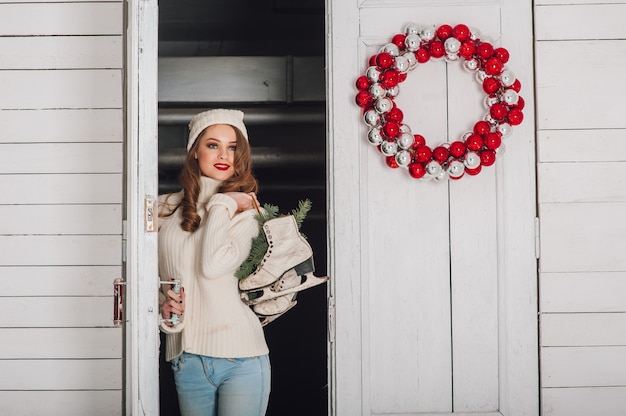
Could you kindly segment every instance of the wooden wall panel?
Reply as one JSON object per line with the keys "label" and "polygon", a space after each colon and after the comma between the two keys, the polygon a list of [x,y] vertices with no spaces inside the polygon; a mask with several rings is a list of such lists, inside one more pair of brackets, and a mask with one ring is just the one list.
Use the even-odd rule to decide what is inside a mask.
{"label": "wooden wall panel", "polygon": [[78,296],[110,296],[113,290],[112,286],[114,279],[122,276],[122,265],[106,266],[95,265],[83,266],[21,266],[0,266],[0,275],[5,291],[13,296],[22,297],[31,296],[35,297],[46,296],[63,296],[67,297]]}
{"label": "wooden wall panel", "polygon": [[120,263],[122,251],[121,235],[71,235],[67,236],[31,235],[16,235],[4,236],[0,235],[0,265],[14,266],[19,265],[59,266],[68,265],[115,265]]}
{"label": "wooden wall panel", "polygon": [[74,391],[0,391],[0,403],[2,403],[2,409],[8,415],[44,415],[49,413],[50,409],[54,409],[55,413],[65,416],[118,416],[122,414],[122,390],[102,390],[98,391],[80,390]]}
{"label": "wooden wall panel", "polygon": [[101,359],[99,360],[0,360],[0,373],[4,375],[0,380],[0,390],[109,390],[122,388],[120,374],[122,362],[118,359]]}
{"label": "wooden wall panel", "polygon": [[624,213],[626,209],[626,203],[597,203],[593,204],[579,203],[570,203],[566,204],[544,204],[540,205],[541,231],[541,269],[543,273],[554,272],[579,272],[596,271],[601,272],[626,270],[626,256],[624,256],[624,237],[626,233],[626,217]]}
{"label": "wooden wall panel", "polygon": [[542,355],[542,386],[547,388],[554,387],[622,386],[626,385],[626,346],[606,346],[602,347],[545,347],[541,349]]}
{"label": "wooden wall panel", "polygon": [[542,273],[540,285],[540,310],[545,313],[554,312],[569,312],[573,313],[584,312],[626,312],[626,272],[594,272],[556,273]]}
{"label": "wooden wall panel", "polygon": [[541,204],[553,203],[606,202],[621,203],[626,202],[626,188],[623,183],[615,178],[623,178],[626,174],[626,162],[587,162],[585,163],[543,163],[538,166],[537,173],[539,179],[538,198]]}
{"label": "wooden wall panel", "polygon": [[5,297],[2,302],[7,305],[7,311],[4,315],[3,328],[28,328],[32,327],[45,328],[109,327],[113,325],[113,300],[112,295],[105,297]]}
{"label": "wooden wall panel", "polygon": [[0,69],[77,69],[122,68],[123,60],[123,41],[121,36],[63,36],[45,37],[0,37]]}
{"label": "wooden wall panel", "polygon": [[[122,209],[121,204],[105,204],[101,205],[0,205],[0,217],[7,219],[0,226],[0,234],[6,235],[10,234],[59,235],[64,235],[76,234],[80,235],[97,234],[107,234],[120,235],[122,231]],[[27,221],[21,220],[28,217]]]}
{"label": "wooden wall panel", "polygon": [[626,3],[620,4],[592,4],[585,2],[589,4],[569,5],[567,9],[567,18],[563,18],[564,8],[560,5],[535,7],[535,22],[538,29],[536,32],[537,40],[569,40],[592,39],[617,39],[626,37],[626,27],[623,22],[626,17]]}
{"label": "wooden wall panel", "polygon": [[0,175],[0,187],[3,191],[0,195],[0,204],[55,204],[59,203],[76,204],[101,203],[122,203],[122,184],[123,178],[121,174],[46,174],[6,175]]}
{"label": "wooden wall panel", "polygon": [[[74,109],[22,110],[6,110],[0,111],[0,123],[3,133],[0,137],[0,143],[55,142],[55,143],[74,142],[122,142],[124,121],[122,108],[116,109]],[[38,126],[38,128],[28,128],[31,126]]]}
{"label": "wooden wall panel", "polygon": [[543,314],[541,318],[541,330],[542,346],[546,347],[559,346],[569,347],[576,346],[613,346],[626,345],[626,331],[622,330],[626,327],[626,313],[580,313],[576,314],[560,313],[558,314]]}
{"label": "wooden wall panel", "polygon": [[88,3],[44,3],[0,4],[0,36],[28,36],[91,35],[121,35],[123,28],[123,2],[96,2]]}
{"label": "wooden wall panel", "polygon": [[581,387],[577,388],[556,388],[544,389],[542,394],[543,412],[543,416],[588,416],[592,415],[613,416],[623,416],[626,411],[626,387]]}
{"label": "wooden wall panel", "polygon": [[[99,359],[122,358],[122,328],[117,327],[113,328],[0,328],[0,338],[6,341],[0,344],[0,360],[5,359]],[[56,315],[56,312],[48,315]]]}
{"label": "wooden wall panel", "polygon": [[[542,130],[537,132],[538,158],[539,163],[556,162],[575,162],[578,167],[591,165],[581,165],[580,162],[621,162],[626,161],[626,129],[580,129],[576,130]],[[609,180],[607,175],[598,175]],[[585,171],[588,169],[580,169]]]}
{"label": "wooden wall panel", "polygon": [[122,71],[117,69],[111,70],[101,69],[99,70],[58,70],[52,71],[40,70],[26,71],[14,70],[0,71],[0,85],[4,85],[3,92],[0,96],[0,109],[42,109],[99,108],[121,108],[123,103],[122,84]]}

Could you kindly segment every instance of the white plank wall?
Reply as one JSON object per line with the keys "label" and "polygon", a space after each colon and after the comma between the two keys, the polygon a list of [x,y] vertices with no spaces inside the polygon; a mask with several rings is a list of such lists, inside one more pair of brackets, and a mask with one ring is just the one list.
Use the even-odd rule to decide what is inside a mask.
{"label": "white plank wall", "polygon": [[0,1],[0,190],[0,281],[3,287],[0,296],[4,311],[0,320],[0,415],[23,415],[59,414],[68,415],[123,415],[123,330],[112,325],[112,283],[122,272],[123,133],[124,129],[123,104],[123,1]]}
{"label": "white plank wall", "polygon": [[[537,121],[538,125],[538,194],[541,231],[540,285],[542,410],[544,416],[584,416],[591,415],[616,416],[626,414],[626,260],[624,253],[626,245],[626,190],[622,179],[626,173],[626,121],[623,104],[613,99],[626,93],[626,80],[623,76],[626,52],[626,1],[570,1],[566,2],[542,0],[535,3]],[[606,82],[609,88],[598,88],[597,81]]]}

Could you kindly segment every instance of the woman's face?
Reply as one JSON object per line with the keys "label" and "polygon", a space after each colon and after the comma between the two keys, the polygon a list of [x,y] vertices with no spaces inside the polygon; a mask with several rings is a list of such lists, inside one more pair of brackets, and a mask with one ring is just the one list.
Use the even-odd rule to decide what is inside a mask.
{"label": "woman's face", "polygon": [[204,130],[198,139],[198,146],[195,155],[198,161],[201,173],[205,176],[222,181],[229,179],[235,174],[235,166],[234,168],[237,137],[234,128],[229,125],[220,124],[213,125]]}

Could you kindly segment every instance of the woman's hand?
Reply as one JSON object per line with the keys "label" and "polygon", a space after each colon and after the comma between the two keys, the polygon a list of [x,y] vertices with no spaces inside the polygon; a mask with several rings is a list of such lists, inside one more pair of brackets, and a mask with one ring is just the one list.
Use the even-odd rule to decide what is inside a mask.
{"label": "woman's hand", "polygon": [[170,321],[172,313],[178,314],[180,322],[181,320],[182,322],[185,308],[185,294],[184,290],[181,286],[180,295],[176,294],[170,287],[167,292],[167,298],[163,304],[161,308],[161,314],[164,320],[166,325],[170,327],[174,326]]}
{"label": "woman's hand", "polygon": [[251,209],[256,209],[256,207],[260,206],[255,193],[253,192],[248,193],[238,192],[228,192],[224,194],[229,196],[235,200],[237,204],[237,212],[242,212]]}

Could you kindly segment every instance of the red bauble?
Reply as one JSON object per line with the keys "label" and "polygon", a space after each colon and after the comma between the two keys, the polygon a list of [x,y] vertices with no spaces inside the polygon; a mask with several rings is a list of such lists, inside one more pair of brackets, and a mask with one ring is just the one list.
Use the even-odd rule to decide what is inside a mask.
{"label": "red bauble", "polygon": [[386,52],[382,52],[377,55],[376,60],[376,64],[377,64],[379,68],[384,70],[389,68],[393,65],[394,59],[392,55],[390,53]]}
{"label": "red bauble", "polygon": [[362,108],[366,108],[370,107],[372,102],[372,98],[371,94],[367,91],[359,91],[356,96],[355,100],[357,105]]}
{"label": "red bauble", "polygon": [[386,156],[385,161],[386,159],[386,164],[391,168],[398,168],[399,166],[397,163],[395,156]]}
{"label": "red bauble", "polygon": [[432,153],[431,148],[425,145],[421,145],[415,149],[415,160],[418,162],[422,163],[427,161],[431,159]]}
{"label": "red bauble", "polygon": [[473,151],[477,151],[481,149],[483,144],[483,140],[481,136],[475,133],[472,133],[466,138],[465,143],[468,149]]}
{"label": "red bauble", "polygon": [[455,141],[450,144],[449,150],[451,155],[457,158],[461,157],[465,154],[466,150],[466,145],[463,143],[459,141]]}
{"label": "red bauble", "polygon": [[521,81],[520,83],[519,79],[516,79],[513,84],[512,84],[510,88],[519,93],[521,89]]}
{"label": "red bauble", "polygon": [[507,118],[509,122],[512,126],[519,125],[523,120],[523,112],[518,108],[512,108],[509,112]]}
{"label": "red bauble", "polygon": [[430,46],[430,55],[434,58],[440,58],[444,56],[445,54],[445,48],[443,42],[439,41],[433,41]]}
{"label": "red bauble", "polygon": [[481,165],[486,166],[490,166],[494,164],[496,159],[496,155],[495,151],[491,150],[483,150],[480,155],[481,161]]}
{"label": "red bauble", "polygon": [[476,51],[476,46],[474,42],[472,41],[466,41],[461,44],[459,51],[459,55],[464,58],[467,59],[471,59],[475,53]]}
{"label": "red bauble", "polygon": [[493,46],[490,43],[486,42],[482,42],[484,43],[480,43],[477,47],[477,54],[481,59],[485,60],[493,56],[494,50]]}
{"label": "red bauble", "polygon": [[488,95],[493,94],[499,90],[501,86],[501,84],[499,80],[495,78],[491,77],[488,77],[484,79],[483,84],[483,89],[485,93],[490,94]]}
{"label": "red bauble", "polygon": [[370,80],[364,75],[357,78],[356,85],[357,89],[361,90],[365,90],[369,89],[370,85],[371,85]]}
{"label": "red bauble", "polygon": [[398,83],[404,82],[406,79],[408,75],[406,72],[402,73],[401,71],[398,75]]}
{"label": "red bauble", "polygon": [[513,107],[518,109],[521,110],[525,107],[525,103],[524,99],[520,96],[518,96],[518,100],[517,103],[512,106]]}
{"label": "red bauble", "polygon": [[504,66],[501,60],[495,57],[492,57],[487,60],[484,66],[485,73],[492,76],[497,75],[501,73]]}
{"label": "red bauble", "polygon": [[507,63],[510,57],[508,50],[502,47],[501,47],[494,49],[494,55],[503,63]]}
{"label": "red bauble", "polygon": [[464,42],[470,38],[471,32],[467,25],[461,24],[459,24],[454,27],[452,35],[458,40],[461,42]]}
{"label": "red bauble", "polygon": [[486,121],[482,120],[475,123],[473,130],[476,134],[483,136],[488,133],[489,133],[490,129],[490,124]]}
{"label": "red bauble", "polygon": [[413,147],[415,148],[425,145],[426,142],[425,139],[422,135],[416,134],[414,136],[414,142]]}
{"label": "red bauble", "polygon": [[437,29],[436,34],[441,40],[445,40],[451,36],[453,31],[453,30],[452,26],[445,24],[443,25],[442,25]]}
{"label": "red bauble", "polygon": [[465,173],[467,173],[469,175],[474,176],[481,172],[482,167],[480,164],[479,166],[473,169],[465,167]]}
{"label": "red bauble", "polygon": [[368,62],[369,64],[369,66],[375,66],[377,65],[376,61],[377,55],[372,55],[374,56],[371,56]]}
{"label": "red bauble", "polygon": [[391,42],[397,46],[398,48],[403,49],[405,46],[406,35],[402,34],[397,34],[392,38]]}
{"label": "red bauble", "polygon": [[399,72],[396,70],[388,70],[381,74],[380,78],[380,82],[381,86],[386,89],[390,89],[398,85],[399,83],[399,76],[398,78]]}
{"label": "red bauble", "polygon": [[426,48],[422,46],[415,51],[415,55],[418,62],[419,63],[423,63],[427,62],[430,58],[430,54],[427,48]]}
{"label": "red bauble", "polygon": [[383,126],[383,132],[387,138],[392,139],[396,138],[399,134],[400,129],[398,123],[394,121],[387,121]]}
{"label": "red bauble", "polygon": [[432,156],[434,160],[440,163],[442,163],[448,159],[450,153],[448,149],[446,147],[442,146],[437,146],[439,147],[434,148],[432,152]]}
{"label": "red bauble", "polygon": [[500,103],[494,103],[490,108],[490,114],[492,118],[499,121],[504,119],[507,115],[507,108],[504,104]]}
{"label": "red bauble", "polygon": [[425,175],[426,171],[426,170],[423,164],[419,163],[410,163],[408,167],[409,174],[414,178],[418,179],[423,177]]}
{"label": "red bauble", "polygon": [[403,113],[399,108],[395,107],[388,111],[386,116],[386,120],[390,121],[394,121],[398,123],[400,123],[403,119]]}
{"label": "red bauble", "polygon": [[490,133],[486,135],[484,143],[487,148],[493,150],[495,150],[500,147],[502,141],[501,139],[501,135],[497,133]]}

